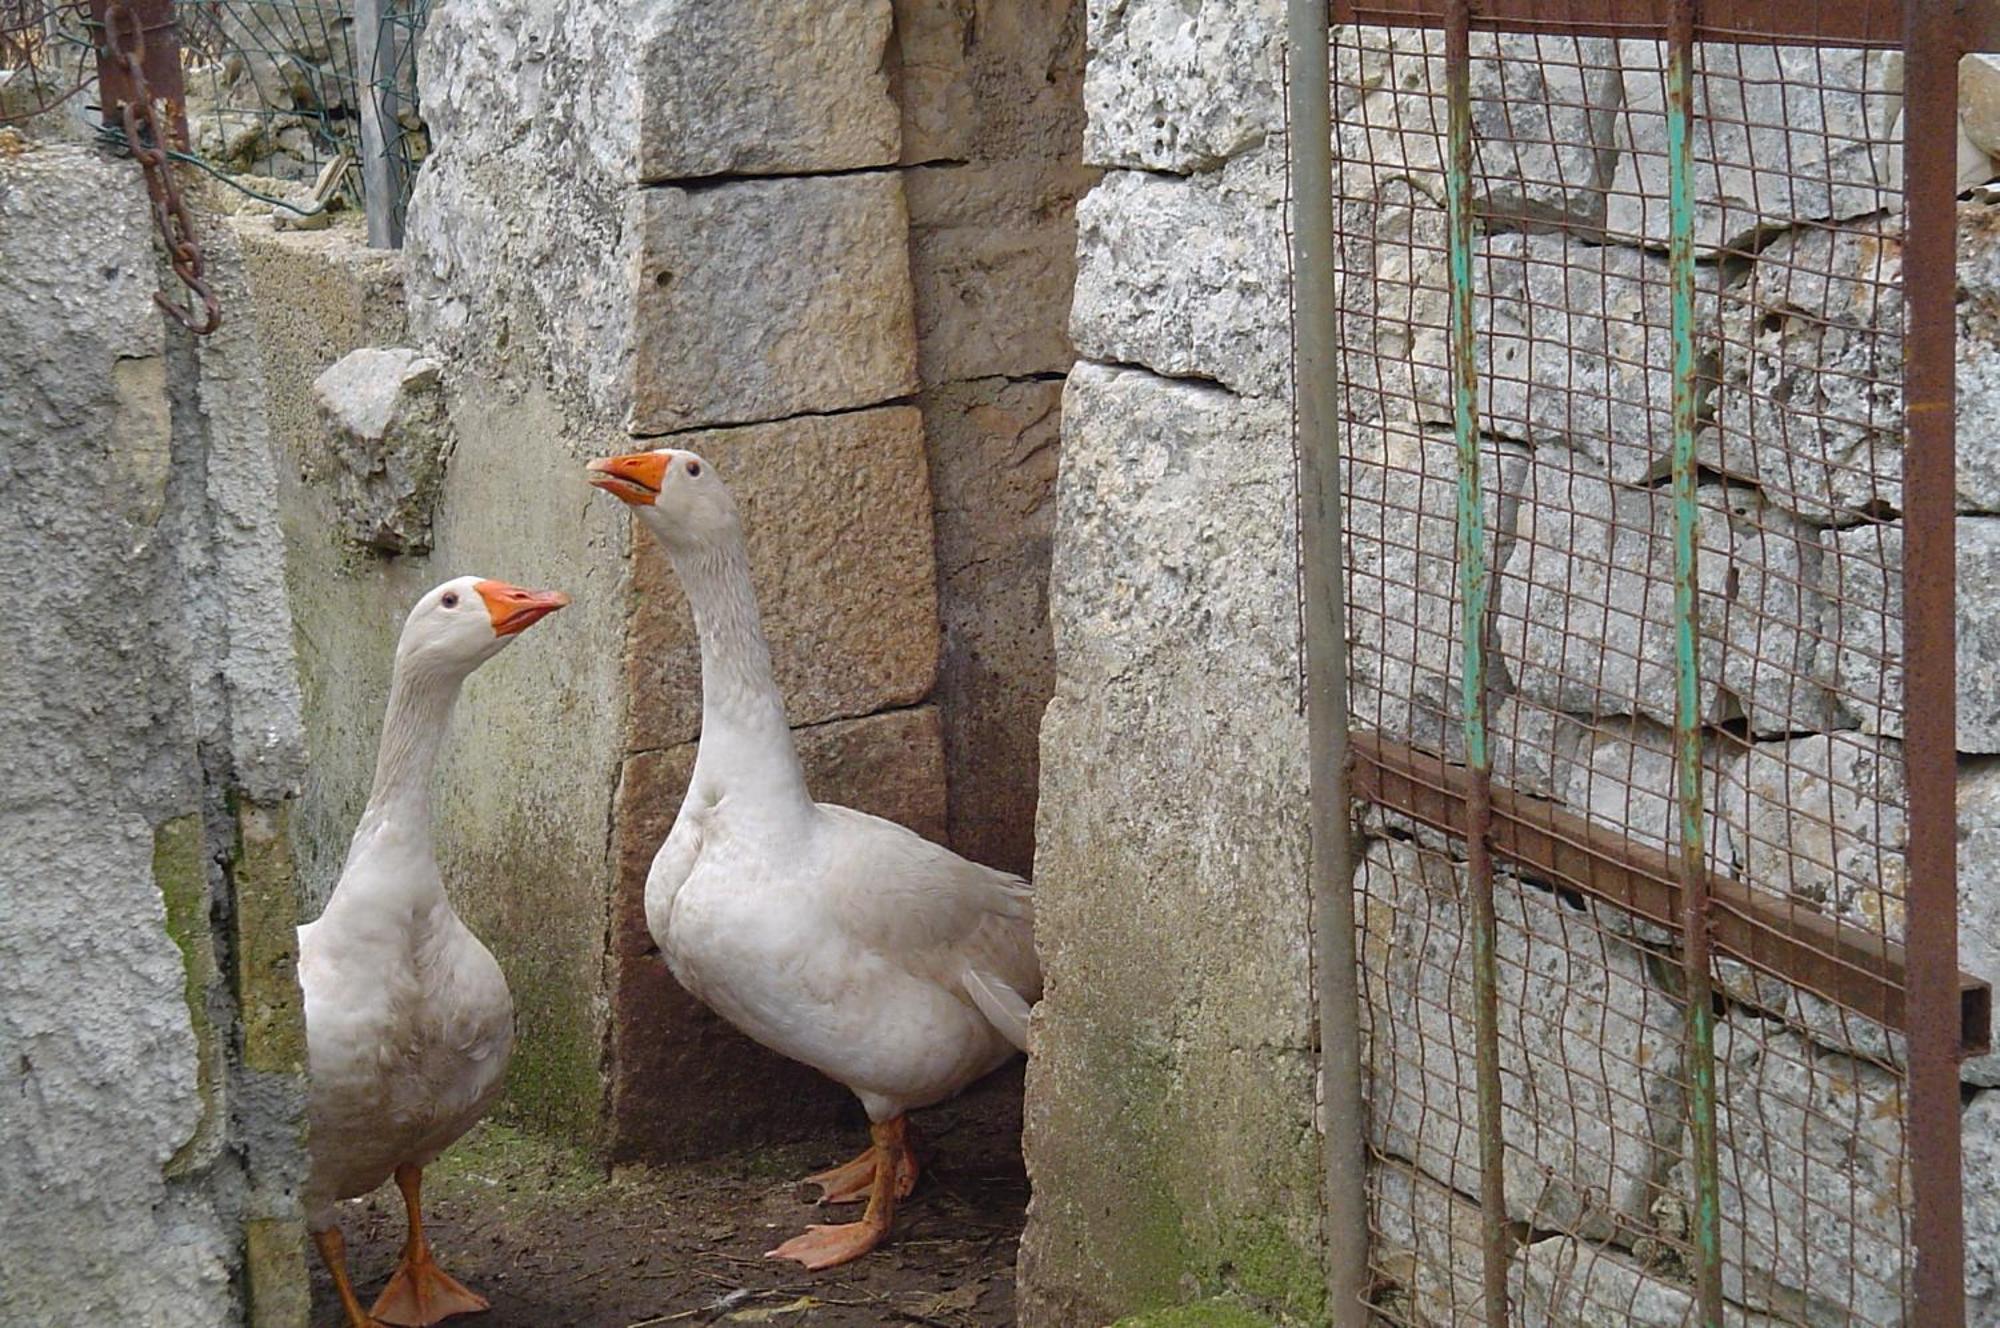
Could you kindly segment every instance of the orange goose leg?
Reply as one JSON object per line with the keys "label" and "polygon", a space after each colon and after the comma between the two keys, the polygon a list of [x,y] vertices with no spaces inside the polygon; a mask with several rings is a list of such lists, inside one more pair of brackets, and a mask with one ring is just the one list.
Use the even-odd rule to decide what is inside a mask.
{"label": "orange goose leg", "polygon": [[888,1234],[905,1174],[913,1185],[916,1171],[909,1159],[904,1117],[871,1126],[874,1163],[866,1210],[859,1221],[840,1225],[811,1225],[804,1233],[767,1252],[766,1257],[796,1260],[809,1270],[818,1271],[851,1261],[877,1247]]}
{"label": "orange goose leg", "polygon": [[[816,1202],[822,1205],[861,1202],[869,1197],[879,1155],[878,1147],[872,1144],[848,1162],[834,1168],[806,1177],[804,1183],[820,1186],[822,1193]],[[907,1198],[913,1192],[918,1176],[918,1166],[914,1146],[905,1125],[902,1162],[897,1172],[896,1198]]]}
{"label": "orange goose leg", "polygon": [[363,1312],[355,1293],[348,1274],[343,1234],[337,1225],[326,1230],[313,1232],[313,1240],[322,1260],[330,1274],[350,1328],[379,1328],[376,1321]]}
{"label": "orange goose leg", "polygon": [[436,1262],[423,1230],[421,1215],[421,1168],[404,1163],[395,1170],[395,1179],[406,1205],[409,1233],[401,1263],[371,1310],[376,1320],[400,1328],[426,1328],[454,1315],[487,1311],[489,1303],[445,1273]]}

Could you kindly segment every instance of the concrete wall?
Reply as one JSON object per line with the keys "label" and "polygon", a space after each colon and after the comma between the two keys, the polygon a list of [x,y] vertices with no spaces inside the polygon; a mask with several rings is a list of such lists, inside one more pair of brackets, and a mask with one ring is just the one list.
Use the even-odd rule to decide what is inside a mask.
{"label": "concrete wall", "polygon": [[0,714],[7,716],[0,776],[0,1173],[0,1280],[10,1321],[41,1324],[301,1325],[305,1322],[304,1230],[295,1195],[303,1170],[303,1041],[293,963],[297,907],[286,824],[303,757],[268,431],[242,259],[226,227],[203,227],[208,275],[228,314],[219,334],[199,342],[165,319],[151,299],[162,275],[137,168],[82,148],[53,146],[0,155],[0,445],[8,461],[0,506],[0,574],[9,588],[10,626],[0,647]]}

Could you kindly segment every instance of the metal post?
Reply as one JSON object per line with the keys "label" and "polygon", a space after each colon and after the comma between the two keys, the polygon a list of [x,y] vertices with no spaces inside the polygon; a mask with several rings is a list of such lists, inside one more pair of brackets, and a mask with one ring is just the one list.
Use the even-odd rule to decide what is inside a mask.
{"label": "metal post", "polygon": [[402,201],[407,183],[403,156],[391,146],[400,129],[383,86],[384,75],[401,67],[400,38],[394,26],[385,22],[386,8],[396,0],[354,0],[353,19],[356,82],[361,114],[362,176],[369,245],[378,248],[400,248],[402,243]]}
{"label": "metal post", "polygon": [[1694,352],[1695,284],[1693,231],[1692,154],[1694,0],[1672,0],[1667,73],[1672,373],[1671,481],[1674,511],[1674,634],[1676,657],[1674,756],[1680,834],[1679,869],[1682,909],[1682,950],[1689,1074],[1690,1165],[1695,1183],[1693,1234],[1696,1288],[1702,1328],[1723,1328],[1723,1297],[1713,999],[1711,987],[1711,934],[1702,786],[1697,567],[1700,517],[1695,440],[1697,405]]}
{"label": "metal post", "polygon": [[1911,1321],[1929,1328],[1962,1328],[1965,1324],[1959,1094],[1956,876],[1955,539],[1955,337],[1956,181],[1954,151],[1958,59],[1950,0],[1912,0],[1905,8],[1905,302],[1904,602],[1905,754],[1909,798],[1907,915],[1910,1129],[1915,1311]]}
{"label": "metal post", "polygon": [[1333,1328],[1364,1328],[1370,1317],[1366,1301],[1369,1223],[1359,1037],[1359,1000],[1353,900],[1352,822],[1348,781],[1348,697],[1344,569],[1337,405],[1329,40],[1326,0],[1288,0],[1288,111],[1292,207],[1294,398],[1299,443],[1304,635],[1308,721],[1313,910],[1319,1026],[1328,1319]]}
{"label": "metal post", "polygon": [[1456,543],[1462,643],[1461,704],[1466,759],[1471,781],[1466,842],[1473,920],[1483,1290],[1487,1325],[1507,1328],[1507,1272],[1510,1242],[1504,1186],[1504,1128],[1499,1063],[1497,932],[1491,847],[1491,760],[1487,742],[1488,688],[1486,653],[1488,571],[1477,405],[1472,259],[1473,226],[1469,0],[1450,0],[1446,18],[1448,129],[1447,193],[1453,419],[1458,468]]}

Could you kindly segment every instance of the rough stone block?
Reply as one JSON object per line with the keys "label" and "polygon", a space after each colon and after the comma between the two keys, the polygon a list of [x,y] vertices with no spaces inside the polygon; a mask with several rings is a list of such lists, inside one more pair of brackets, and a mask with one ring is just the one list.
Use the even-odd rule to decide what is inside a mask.
{"label": "rough stone block", "polygon": [[1062,384],[1056,381],[1011,382],[988,380],[930,390],[921,400],[933,487],[943,645],[937,693],[944,715],[950,786],[952,847],[976,860],[1025,874],[1032,868],[1040,719],[1055,682],[1047,587],[1054,522]]}
{"label": "rough stone block", "polygon": [[[1614,161],[1610,148],[1623,86],[1612,40],[1535,34],[1472,34],[1471,95],[1475,187],[1472,203],[1482,216],[1505,222],[1602,227]],[[1438,29],[1361,29],[1337,45],[1335,71],[1341,188],[1349,197],[1375,195],[1392,179],[1414,182],[1442,209],[1448,121],[1443,31]]]}
{"label": "rough stone block", "polygon": [[[1559,1236],[1540,1240],[1526,1247],[1510,1273],[1510,1293],[1517,1298],[1517,1321],[1525,1328],[1598,1328],[1615,1323],[1625,1328],[1697,1328],[1701,1321],[1694,1288],[1686,1282],[1651,1272],[1613,1249]],[[1779,1321],[1725,1303],[1722,1322],[1729,1328],[1779,1328]]]}
{"label": "rough stone block", "polygon": [[[920,414],[914,407],[889,408],[679,435],[674,444],[705,456],[727,480],[741,512],[776,677],[794,725],[815,724],[915,703],[929,694],[937,671],[938,627],[930,494]],[[628,744],[635,751],[678,745],[696,738],[700,728],[699,644],[682,594],[666,555],[649,533],[636,532],[633,558],[635,604],[627,667],[633,699]]]}
{"label": "rough stone block", "polygon": [[997,375],[1020,376],[1065,372],[1073,358],[1066,325],[1076,270],[1075,200],[1091,185],[1096,173],[1079,167],[1030,162],[983,166],[921,167],[904,172],[910,213],[911,266],[921,378],[926,385]]}
{"label": "rough stone block", "polygon": [[1083,136],[1084,4],[1079,0],[1014,0],[1005,4],[979,4],[972,0],[894,0],[900,64],[894,77],[903,114],[903,162],[913,164],[949,160],[976,162],[1078,160]]}
{"label": "rough stone block", "polygon": [[1962,1161],[1965,1201],[1965,1284],[1968,1324],[2000,1323],[2000,1093],[1986,1092],[1975,1096],[1961,1114]]}
{"label": "rough stone block", "polygon": [[1412,1322],[1428,1328],[1478,1328],[1488,1322],[1481,1279],[1483,1231],[1478,1203],[1456,1193],[1419,1172],[1391,1161],[1373,1160],[1368,1171],[1371,1234],[1376,1243],[1370,1253],[1371,1266],[1395,1285],[1374,1298],[1390,1322]]}
{"label": "rough stone block", "polygon": [[1227,0],[1127,0],[1126,4],[1090,5],[1084,95],[1088,118],[1083,160],[1092,165],[1181,173],[1207,171],[1258,146],[1280,131],[1284,122],[1282,87],[1284,11],[1278,0],[1232,3]]}
{"label": "rough stone block", "polygon": [[[1820,536],[1826,551],[1822,572],[1829,608],[1818,664],[1843,715],[1865,732],[1900,737],[1904,730],[1902,647],[1902,529],[1899,522],[1829,531]],[[1960,517],[1956,528],[1957,749],[1969,753],[2000,753],[2000,518]]]}
{"label": "rough stone block", "polygon": [[[1856,218],[1897,205],[1902,190],[1899,116],[1903,89],[1902,54],[1892,51],[1699,43],[1694,55],[1696,112],[1690,148],[1697,163],[1694,232],[1698,254],[1749,247],[1760,231],[1801,221]],[[1664,250],[1669,236],[1665,46],[1653,41],[1621,40],[1625,106],[1615,118],[1617,163],[1606,222],[1610,232]]]}
{"label": "rough stone block", "polygon": [[[1566,718],[1558,722],[1567,747],[1554,774],[1557,800],[1603,826],[1620,830],[1636,843],[1678,853],[1681,838],[1672,729],[1643,718],[1626,718],[1588,726]],[[1715,815],[1714,790],[1726,758],[1715,741],[1704,743],[1703,788],[1710,791],[1705,839],[1712,852],[1728,861],[1731,843],[1729,826]]]}
{"label": "rough stone block", "polygon": [[[1531,465],[1512,538],[1499,572],[1496,635],[1508,669],[1521,696],[1559,711],[1600,715],[1642,715],[1670,725],[1674,720],[1673,510],[1669,491],[1619,487],[1588,471],[1538,457]],[[1813,670],[1824,610],[1815,588],[1820,551],[1810,530],[1744,488],[1713,484],[1700,487],[1697,620],[1700,679],[1698,714],[1710,723],[1745,715],[1757,734],[1808,731],[1829,726],[1833,703]]]}
{"label": "rough stone block", "polygon": [[[1672,395],[1671,295],[1665,259],[1632,248],[1589,245],[1566,236],[1508,233],[1476,238],[1472,262],[1479,276],[1474,301],[1479,426],[1490,435],[1536,444],[1560,443],[1588,459],[1616,482],[1640,485],[1666,472],[1671,453]],[[1414,336],[1413,357],[1421,416],[1426,422],[1451,423],[1448,325],[1441,302],[1433,296],[1424,303],[1430,315]],[[1444,255],[1441,247],[1411,266],[1417,293],[1445,290]],[[1696,327],[1713,327],[1716,306],[1713,270],[1705,267],[1697,275]]]}
{"label": "rough stone block", "polygon": [[[810,1069],[755,1045],[679,987],[661,959],[645,924],[645,876],[679,809],[699,748],[688,744],[631,756],[624,765],[615,808],[618,882],[612,910],[612,1018],[611,1153],[614,1161],[677,1162],[711,1155],[718,1145],[739,1145],[797,1136],[824,1122],[849,1099],[846,1091]],[[941,729],[937,710],[928,706],[794,730],[794,737],[813,797],[880,815],[941,841],[945,827],[945,783]]]}
{"label": "rough stone block", "polygon": [[899,110],[891,96],[886,64],[892,20],[890,0],[798,0],[778,5],[678,0],[646,7],[639,74],[638,169],[640,181],[650,182],[728,174],[810,173],[889,165],[899,159]]}
{"label": "rough stone block", "polygon": [[1186,180],[1139,172],[1113,172],[1077,204],[1078,270],[1070,330],[1080,354],[1104,361],[1139,364],[1162,375],[1213,379],[1240,393],[1269,397],[1284,396],[1289,380],[1289,286],[1283,213],[1282,154],[1270,150],[1233,161],[1221,171]]}
{"label": "rough stone block", "polygon": [[1980,150],[1989,154],[2000,153],[2000,54],[1972,53],[1962,56],[1959,67],[1959,120],[1962,133]]}
{"label": "rough stone block", "polygon": [[[1724,331],[1733,348],[1716,399],[1718,428],[1703,437],[1703,460],[1761,484],[1774,502],[1819,523],[1846,523],[1903,505],[1903,358],[1902,222],[1895,217],[1850,228],[1789,231],[1762,252],[1746,282],[1724,293]],[[1960,420],[1956,502],[1962,512],[2000,512],[2000,366],[1992,349],[2000,333],[2000,211],[1968,203],[1959,212],[1958,405]]]}
{"label": "rough stone block", "polygon": [[630,430],[637,435],[846,409],[905,395],[916,386],[916,358],[907,215],[900,173],[865,174],[739,182],[695,190],[666,187],[643,191],[636,204],[639,251]]}
{"label": "rough stone block", "polygon": [[[1640,953],[1609,937],[1593,916],[1509,877],[1496,892],[1499,997],[1508,1031],[1501,1044],[1505,1176],[1510,1218],[1596,1237],[1609,1237],[1621,1223],[1642,1221],[1653,1198],[1653,1138],[1679,1111],[1681,1011],[1649,986]],[[1477,1099],[1473,1041],[1465,1032],[1475,1024],[1468,883],[1464,865],[1398,841],[1376,841],[1362,860],[1356,892],[1366,899],[1368,927],[1360,960],[1372,1027],[1368,1040],[1371,1143],[1466,1193],[1478,1189]],[[1623,1067],[1616,1079],[1604,1075],[1607,1063]]]}
{"label": "rough stone block", "polygon": [[322,464],[310,464],[309,481],[333,481],[336,512],[350,541],[389,554],[426,553],[432,545],[431,520],[452,443],[438,361],[413,349],[360,348],[348,354],[314,380],[314,398],[331,442]]}

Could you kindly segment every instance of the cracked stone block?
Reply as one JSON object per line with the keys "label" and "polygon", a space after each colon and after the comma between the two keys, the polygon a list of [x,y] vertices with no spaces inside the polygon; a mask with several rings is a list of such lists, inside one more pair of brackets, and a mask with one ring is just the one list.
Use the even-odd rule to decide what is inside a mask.
{"label": "cracked stone block", "polygon": [[314,401],[331,443],[325,459],[308,459],[308,480],[333,479],[335,506],[346,536],[356,544],[390,554],[425,554],[432,546],[431,521],[452,442],[438,360],[408,348],[360,348],[349,353],[313,380]]}
{"label": "cracked stone block", "polygon": [[2000,1093],[1985,1092],[1975,1095],[1961,1114],[1962,1165],[1965,1201],[1965,1285],[1968,1324],[2000,1324]]}
{"label": "cracked stone block", "polygon": [[[1682,840],[1672,729],[1645,718],[1623,718],[1587,726],[1575,720],[1565,726],[1570,739],[1556,769],[1556,799],[1594,822],[1623,831],[1633,842],[1677,854]],[[1718,744],[1711,740],[1703,743],[1703,784],[1708,810],[1704,829],[1709,850],[1727,862],[1731,843],[1728,827],[1715,816],[1712,791],[1725,760]]]}
{"label": "cracked stone block", "polygon": [[[1351,644],[1352,707],[1357,723],[1440,755],[1462,750],[1460,684],[1463,657],[1456,555],[1457,451],[1448,433],[1415,433],[1406,428],[1357,428],[1349,439],[1345,517],[1351,585],[1348,628]],[[1485,521],[1491,549],[1500,545],[1522,488],[1528,460],[1517,448],[1488,444],[1482,459]]]}
{"label": "cracked stone block", "polygon": [[[1672,494],[1663,488],[1632,489],[1539,455],[1532,464],[1496,590],[1498,645],[1520,696],[1557,710],[1591,715],[1642,715],[1667,725],[1674,721],[1676,663]],[[1697,713],[1704,722],[1720,723],[1742,715],[1756,733],[1788,733],[1831,727],[1833,703],[1813,669],[1824,610],[1815,587],[1820,551],[1809,529],[1747,488],[1709,483],[1698,490],[1697,647],[1700,674]]]}
{"label": "cracked stone block", "polygon": [[[1682,1013],[1667,997],[1649,986],[1641,954],[1610,936],[1594,914],[1505,876],[1496,887],[1498,982],[1505,1031],[1500,1047],[1506,1187],[1510,1218],[1600,1238],[1643,1218],[1653,1196],[1654,1134],[1678,1117]],[[1367,909],[1361,962],[1370,1026],[1367,1036],[1371,1142],[1462,1192],[1475,1193],[1479,1182],[1472,948],[1466,867],[1399,841],[1375,841],[1363,857],[1356,889]]]}
{"label": "cracked stone block", "polygon": [[1377,1293],[1373,1302],[1394,1322],[1413,1322],[1428,1328],[1480,1328],[1487,1323],[1481,1274],[1483,1235],[1479,1203],[1396,1161],[1373,1159],[1368,1171],[1370,1226],[1375,1243],[1369,1254],[1371,1266],[1394,1286]]}
{"label": "cracked stone block", "polygon": [[[1475,238],[1473,252],[1478,424],[1486,432],[1525,443],[1561,443],[1621,483],[1646,483],[1665,473],[1671,459],[1672,389],[1671,297],[1666,259],[1630,248],[1590,245],[1566,236],[1510,233]],[[1448,322],[1439,313],[1417,332],[1413,349],[1419,410],[1426,422],[1451,423]],[[1696,327],[1713,327],[1716,307],[1715,271],[1705,266],[1697,272]],[[1445,289],[1444,254],[1440,249],[1417,275],[1419,287]],[[1698,357],[1710,351],[1698,343]]]}
{"label": "cracked stone block", "polygon": [[1089,5],[1084,95],[1088,118],[1083,157],[1086,164],[1184,174],[1212,170],[1229,159],[1261,145],[1283,130],[1284,7],[1277,0],[1127,0],[1123,3]]}
{"label": "cracked stone block", "polygon": [[673,0],[646,8],[639,67],[638,170],[642,182],[718,175],[827,172],[894,164],[900,151],[900,111],[891,95],[885,61],[893,23],[889,0],[795,0],[779,5],[708,3],[701,0]]}
{"label": "cracked stone block", "polygon": [[[1472,205],[1482,217],[1505,222],[1601,228],[1615,161],[1613,125],[1623,88],[1614,42],[1608,39],[1478,32],[1471,35],[1471,111],[1474,152]],[[1447,123],[1445,33],[1437,29],[1356,29],[1334,47],[1342,189],[1374,194],[1390,179],[1412,180],[1443,208]]]}
{"label": "cracked stone block", "polygon": [[[1747,281],[1724,292],[1722,322],[1731,348],[1716,396],[1716,430],[1703,434],[1703,461],[1761,484],[1774,502],[1818,523],[1846,523],[1903,506],[1903,371],[1902,222],[1895,217],[1832,230],[1807,229],[1788,232],[1762,251]],[[2000,309],[2000,208],[1966,203],[1959,211],[1957,400],[1959,415],[1956,503],[1960,512],[2000,512]]]}
{"label": "cracked stone block", "polygon": [[899,172],[739,181],[702,189],[663,187],[641,191],[634,205],[639,250],[629,431],[646,436],[698,426],[751,422],[870,405],[905,395],[918,386],[907,210]]}
{"label": "cracked stone block", "polygon": [[[1902,528],[1899,522],[1824,532],[1821,538],[1825,551],[1821,574],[1829,607],[1817,663],[1846,723],[1857,723],[1863,732],[1900,738],[1904,731],[1902,648]],[[1956,524],[1956,576],[1957,750],[1968,753],[2000,753],[2000,518],[1960,517]]]}
{"label": "cracked stone block", "polygon": [[1078,202],[1077,277],[1069,326],[1079,354],[1106,362],[1139,364],[1165,376],[1210,378],[1244,395],[1282,397],[1290,381],[1289,284],[1283,209],[1282,153],[1266,152],[1233,161],[1221,171],[1188,180],[1141,172],[1113,172]]}
{"label": "cracked stone block", "polygon": [[[1603,1328],[1614,1323],[1626,1328],[1699,1328],[1701,1321],[1694,1285],[1667,1272],[1647,1269],[1622,1250],[1556,1235],[1527,1246],[1510,1270],[1510,1292],[1517,1300],[1515,1321],[1525,1328]],[[1729,1328],[1779,1328],[1780,1321],[1725,1303],[1722,1321]]]}
{"label": "cracked stone block", "polygon": [[[1897,51],[1697,43],[1691,151],[1696,162],[1694,234],[1698,254],[1752,247],[1760,231],[1787,227],[1800,220],[1853,219],[1900,204],[1903,56]],[[1609,232],[1664,251],[1669,237],[1666,48],[1656,41],[1621,40],[1625,108],[1615,117],[1617,162],[1606,221]]]}

